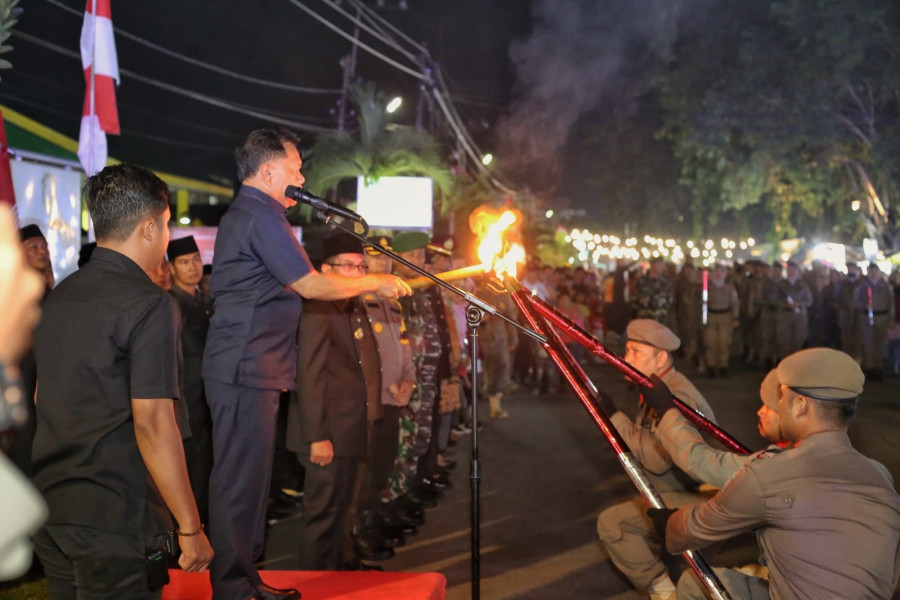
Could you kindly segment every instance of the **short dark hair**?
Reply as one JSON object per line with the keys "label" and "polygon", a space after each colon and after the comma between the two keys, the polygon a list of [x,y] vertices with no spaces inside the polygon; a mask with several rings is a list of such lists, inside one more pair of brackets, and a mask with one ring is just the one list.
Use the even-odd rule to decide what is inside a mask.
{"label": "short dark hair", "polygon": [[121,242],[127,239],[141,220],[151,217],[158,219],[168,207],[169,189],[165,182],[147,169],[129,164],[119,164],[106,167],[101,171],[88,179],[84,187],[84,194],[98,240],[113,240]]}
{"label": "short dark hair", "polygon": [[239,148],[235,149],[235,158],[238,180],[243,181],[255,175],[262,164],[267,161],[287,156],[284,145],[289,143],[295,146],[299,151],[300,138],[295,133],[285,128],[276,129],[258,129],[251,132]]}
{"label": "short dark hair", "polygon": [[811,398],[810,400],[815,407],[821,421],[833,426],[843,427],[844,428],[848,427],[856,412],[858,404],[858,397],[839,401],[825,401]]}

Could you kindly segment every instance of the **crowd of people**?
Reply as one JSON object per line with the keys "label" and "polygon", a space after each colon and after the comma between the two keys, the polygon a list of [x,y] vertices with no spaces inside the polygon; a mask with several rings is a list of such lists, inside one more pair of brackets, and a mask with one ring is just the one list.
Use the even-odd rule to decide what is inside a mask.
{"label": "crowd of people", "polygon": [[[56,285],[41,230],[32,224],[19,229],[23,259],[44,289],[43,314],[32,345],[0,359],[21,367],[1,383],[19,394],[20,414],[8,454],[46,501],[48,515],[32,541],[54,600],[82,597],[159,598],[173,564],[191,573],[208,571],[216,600],[300,598],[300,591],[266,585],[256,566],[265,546],[266,526],[279,510],[303,507],[297,555],[302,570],[370,570],[407,542],[451,484],[452,444],[472,430],[471,364],[476,363],[492,420],[507,417],[502,397],[519,385],[535,393],[559,391],[563,381],[543,348],[506,320],[487,314],[479,327],[480,355],[469,357],[465,299],[421,280],[419,272],[382,254],[385,248],[422,270],[439,273],[465,265],[446,242],[416,231],[362,240],[338,229],[325,238],[313,262],[290,228],[284,212],[295,203],[284,189],[304,184],[297,138],[287,130],[257,130],[235,151],[240,188],[219,226],[212,269],[205,268],[193,237],[170,239],[168,187],[145,168],[114,165],[89,178],[84,191],[98,241],[77,272]],[[525,266],[520,283],[587,331],[624,351],[625,360],[656,383],[633,420],[602,394],[598,402],[673,510],[649,512],[640,498],[603,509],[597,523],[598,535],[614,564],[639,588],[658,598],[672,598],[677,591],[656,545],[677,552],[730,536],[740,529],[760,528],[767,576],[720,573],[736,598],[795,588],[870,591],[878,597],[897,583],[900,503],[887,470],[855,453],[845,435],[865,378],[881,378],[895,314],[893,289],[874,267],[862,278],[854,264],[845,275],[814,268],[755,262],[701,273],[688,263],[676,274],[661,260],[652,260],[643,275],[622,262],[607,276],[581,268],[554,268],[533,260]],[[716,452],[673,410],[672,395],[715,422],[712,407],[673,363],[679,354],[711,377],[727,376],[730,359],[737,354],[770,371],[761,389],[760,432],[776,446],[744,458]],[[878,507],[820,544],[842,543],[844,535],[867,550],[832,566],[839,554],[824,551],[816,559],[829,576],[798,583],[786,521],[810,511],[813,523],[848,517],[853,499]],[[515,319],[512,301],[482,282],[469,279],[454,282]],[[687,575],[678,584],[678,594],[702,593],[702,586]],[[773,514],[765,505],[773,492],[793,514]],[[579,343],[562,338],[577,360],[587,360]],[[828,507],[809,506],[818,492],[830,497]],[[843,465],[828,483],[828,460]],[[804,472],[814,476],[798,489]]]}

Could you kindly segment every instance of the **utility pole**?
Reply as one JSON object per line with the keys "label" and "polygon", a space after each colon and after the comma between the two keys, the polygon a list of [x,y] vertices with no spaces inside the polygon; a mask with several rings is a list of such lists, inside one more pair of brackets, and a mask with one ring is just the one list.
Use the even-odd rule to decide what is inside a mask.
{"label": "utility pole", "polygon": [[[352,45],[350,54],[345,56],[340,60],[340,64],[343,69],[342,93],[339,100],[338,113],[338,131],[346,131],[346,123],[349,101],[349,89],[354,79],[357,59],[357,44],[355,43],[359,38],[359,25],[354,27],[354,42]],[[361,9],[357,7],[356,16],[356,20],[359,21],[361,14]]]}

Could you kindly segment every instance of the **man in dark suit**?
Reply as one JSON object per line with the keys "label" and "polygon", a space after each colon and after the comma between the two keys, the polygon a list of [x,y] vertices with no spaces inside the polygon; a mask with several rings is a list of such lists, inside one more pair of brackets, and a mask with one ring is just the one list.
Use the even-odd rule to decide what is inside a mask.
{"label": "man in dark suit", "polygon": [[[303,527],[300,536],[300,568],[304,570],[336,570],[356,561],[347,533],[353,516],[349,514],[360,459],[366,454],[366,422],[381,419],[380,386],[380,367],[376,342],[360,297],[334,301],[305,300],[300,328],[296,396],[292,400],[288,416],[287,447],[296,454],[305,470]],[[365,275],[367,268],[361,242],[347,233],[339,233],[325,239],[322,273],[332,272],[350,277]]]}

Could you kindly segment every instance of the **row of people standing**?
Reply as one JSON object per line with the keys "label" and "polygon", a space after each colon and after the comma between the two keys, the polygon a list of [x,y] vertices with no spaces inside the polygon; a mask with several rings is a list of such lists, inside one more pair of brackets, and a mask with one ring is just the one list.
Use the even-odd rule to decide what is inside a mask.
{"label": "row of people standing", "polygon": [[855,263],[848,263],[846,276],[817,264],[805,271],[794,261],[767,263],[752,261],[729,268],[718,264],[708,271],[699,270],[689,262],[675,275],[661,259],[654,259],[646,274],[628,279],[630,265],[620,263],[609,278],[613,292],[604,310],[608,329],[622,335],[627,317],[652,318],[669,325],[683,339],[682,354],[712,377],[726,375],[730,359],[739,355],[761,368],[770,367],[780,359],[806,346],[817,345],[840,348],[859,361],[872,381],[881,379],[888,346],[888,331],[895,323],[894,290],[876,264],[869,264],[864,277]]}

